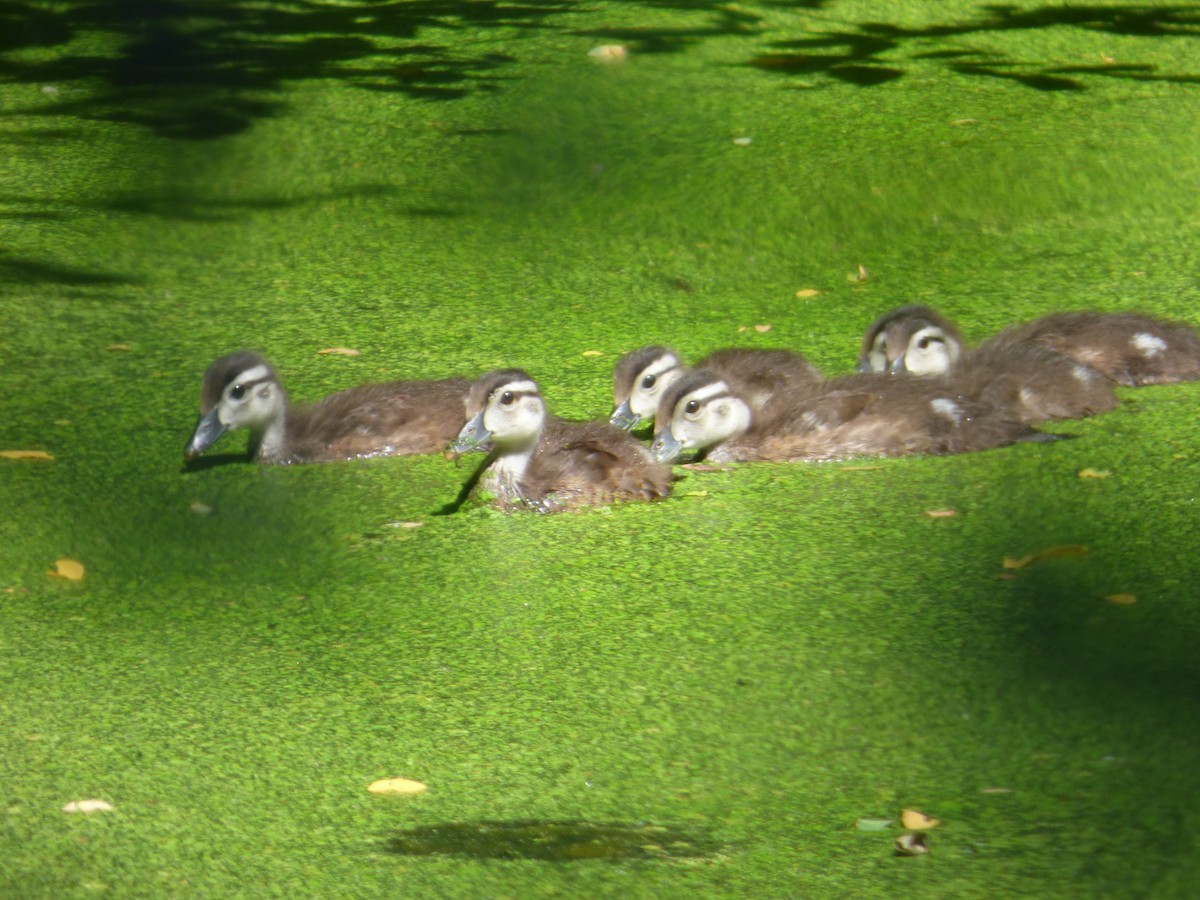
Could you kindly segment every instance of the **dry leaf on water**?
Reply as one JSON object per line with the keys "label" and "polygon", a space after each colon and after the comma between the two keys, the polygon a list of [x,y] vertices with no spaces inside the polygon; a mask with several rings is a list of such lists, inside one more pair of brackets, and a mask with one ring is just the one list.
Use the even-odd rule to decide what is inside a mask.
{"label": "dry leaf on water", "polygon": [[901,822],[904,828],[915,831],[926,830],[934,828],[941,824],[940,820],[932,818],[919,811],[911,809],[904,809],[901,814]]}
{"label": "dry leaf on water", "polygon": [[860,264],[859,263],[857,273],[847,273],[847,280],[852,283],[864,283],[870,276],[868,271],[864,265]]}
{"label": "dry leaf on water", "polygon": [[54,457],[46,451],[38,450],[7,450],[5,451],[0,451],[0,457],[13,460],[34,460],[53,461]]}
{"label": "dry leaf on water", "polygon": [[375,781],[368,786],[368,791],[374,794],[389,795],[409,795],[421,793],[427,790],[428,786],[418,781],[404,778],[390,778]]}
{"label": "dry leaf on water", "polygon": [[623,45],[602,45],[591,49],[588,53],[589,56],[601,62],[610,63],[616,63],[623,62],[628,56],[628,51]]}
{"label": "dry leaf on water", "polygon": [[1116,593],[1116,594],[1105,595],[1105,599],[1112,603],[1119,605],[1131,605],[1135,603],[1137,599],[1135,595],[1126,593]]}
{"label": "dry leaf on water", "polygon": [[46,573],[52,577],[73,581],[79,581],[83,579],[85,572],[85,567],[78,561],[66,558],[55,560],[56,571],[50,571]]}
{"label": "dry leaf on water", "polygon": [[929,852],[926,843],[926,835],[921,833],[903,834],[896,838],[895,845],[895,853],[899,856],[916,856],[925,854]]}
{"label": "dry leaf on water", "polygon": [[816,296],[821,292],[815,289],[808,288],[796,291],[795,297],[800,298],[806,298]]}
{"label": "dry leaf on water", "polygon": [[132,350],[132,348],[130,344],[123,342],[109,344],[104,349],[110,352],[128,352]]}
{"label": "dry leaf on water", "polygon": [[770,324],[757,324],[753,326],[755,331],[761,333],[765,333],[770,331],[774,327]]}
{"label": "dry leaf on water", "polygon": [[105,801],[100,799],[84,799],[86,800],[73,801],[67,804],[62,808],[62,812],[67,813],[82,813],[105,812],[113,811],[113,807]]}
{"label": "dry leaf on water", "polygon": [[587,357],[602,357],[605,355],[602,351],[594,350],[587,350],[582,352],[582,356]]}
{"label": "dry leaf on water", "polygon": [[855,826],[857,830],[872,832],[887,830],[892,824],[892,820],[883,818],[860,818],[856,820]]}
{"label": "dry leaf on water", "polygon": [[957,515],[957,511],[953,509],[937,509],[933,510],[926,510],[925,515],[932,518],[949,518]]}
{"label": "dry leaf on water", "polygon": [[356,349],[343,347],[334,347],[322,349],[317,351],[319,355],[340,355],[356,357],[360,355],[360,351]]}
{"label": "dry leaf on water", "polygon": [[1108,478],[1111,474],[1111,472],[1104,470],[1098,470],[1091,468],[1085,468],[1080,470],[1077,474],[1079,478],[1102,479]]}
{"label": "dry leaf on water", "polygon": [[1037,560],[1068,557],[1088,554],[1088,548],[1083,545],[1061,545],[1019,558],[1005,557],[1002,564],[1005,569],[1019,569],[1024,568]]}

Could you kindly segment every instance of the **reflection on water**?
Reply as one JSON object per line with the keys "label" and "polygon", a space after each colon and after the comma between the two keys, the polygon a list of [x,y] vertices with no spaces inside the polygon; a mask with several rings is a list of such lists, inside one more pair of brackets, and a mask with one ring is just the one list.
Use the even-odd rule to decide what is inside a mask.
{"label": "reflection on water", "polygon": [[707,837],[651,824],[628,825],[608,823],[514,821],[497,822],[451,823],[406,830],[388,842],[388,849],[394,853],[413,856],[459,856],[483,859],[528,859],[564,862],[578,860],[700,859],[713,856],[719,847]]}

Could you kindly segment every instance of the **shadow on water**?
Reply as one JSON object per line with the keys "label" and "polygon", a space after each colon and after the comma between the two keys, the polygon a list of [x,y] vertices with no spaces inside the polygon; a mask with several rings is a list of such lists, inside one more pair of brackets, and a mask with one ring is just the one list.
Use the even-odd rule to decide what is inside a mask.
{"label": "shadow on water", "polygon": [[536,860],[558,862],[589,860],[623,861],[638,860],[705,859],[716,855],[721,847],[708,838],[679,830],[650,824],[627,825],[611,823],[512,821],[444,824],[406,830],[389,840],[386,848],[391,852],[407,856],[446,856],[509,860]]}
{"label": "shadow on water", "polygon": [[[853,30],[823,30],[806,37],[770,43],[771,52],[752,57],[745,65],[777,74],[797,76],[818,75],[864,87],[888,83],[905,75],[895,56],[903,57],[909,45],[925,49],[929,41],[968,37],[988,33],[1064,28],[1134,37],[1185,37],[1200,34],[1200,5],[1191,4],[1168,8],[1156,5],[1047,5],[1031,9],[999,4],[985,6],[981,16],[966,23],[907,28],[870,20],[853,24]],[[939,61],[958,74],[1010,81],[1040,91],[1085,91],[1085,77],[1096,76],[1141,81],[1162,81],[1183,84],[1200,83],[1200,75],[1188,73],[1159,73],[1153,65],[1057,66],[1011,59],[999,53],[970,50],[912,52],[907,58]]]}

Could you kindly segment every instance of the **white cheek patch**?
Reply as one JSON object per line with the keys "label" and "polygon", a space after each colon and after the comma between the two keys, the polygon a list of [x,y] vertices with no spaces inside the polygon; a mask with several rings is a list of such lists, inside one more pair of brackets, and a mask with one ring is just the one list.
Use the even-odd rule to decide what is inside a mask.
{"label": "white cheek patch", "polygon": [[270,376],[270,369],[265,365],[259,365],[241,373],[226,389],[227,392],[238,384],[242,384],[249,383],[266,379]]}
{"label": "white cheek patch", "polygon": [[1072,376],[1084,385],[1090,384],[1093,380],[1094,370],[1087,366],[1077,365],[1072,368]]}
{"label": "white cheek patch", "polygon": [[642,372],[638,380],[639,382],[648,375],[660,376],[663,373],[679,367],[679,360],[672,354],[667,354],[645,368]]}
{"label": "white cheek patch", "polygon": [[888,366],[888,361],[885,352],[874,348],[868,355],[867,358],[871,371],[876,372],[885,372]]}
{"label": "white cheek patch", "polygon": [[1144,332],[1140,332],[1133,335],[1131,343],[1134,348],[1145,357],[1152,358],[1167,349],[1167,343],[1162,339],[1154,335]]}
{"label": "white cheek patch", "polygon": [[962,411],[960,407],[950,399],[944,398],[938,398],[930,401],[930,406],[934,413],[947,419],[956,425],[960,424],[962,416]]}

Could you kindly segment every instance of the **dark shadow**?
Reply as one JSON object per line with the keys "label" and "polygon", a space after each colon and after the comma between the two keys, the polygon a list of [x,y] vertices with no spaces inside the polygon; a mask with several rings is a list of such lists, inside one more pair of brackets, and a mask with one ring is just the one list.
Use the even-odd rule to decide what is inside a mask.
{"label": "dark shadow", "polygon": [[183,463],[180,469],[180,474],[189,474],[202,472],[207,470],[236,464],[241,465],[254,462],[249,454],[219,453],[220,454],[204,455]]}
{"label": "dark shadow", "polygon": [[139,284],[141,280],[120,274],[77,269],[55,263],[13,258],[0,255],[0,282],[23,283],[47,282],[63,285],[83,286],[106,285],[130,285]]}
{"label": "dark shadow", "polygon": [[684,859],[693,860],[711,857],[720,851],[720,846],[706,836],[671,828],[641,823],[634,825],[572,821],[503,821],[495,822],[453,823],[404,830],[387,842],[389,852],[409,856],[443,856],[501,860],[535,860],[552,862],[658,860]]}
{"label": "dark shadow", "polygon": [[[476,488],[483,474],[491,464],[495,461],[496,453],[492,451],[485,454],[482,462],[463,485],[453,501],[450,502],[432,514],[436,516],[444,516],[456,514],[472,495]],[[455,459],[456,467],[461,461],[461,456]]]}
{"label": "dark shadow", "polygon": [[958,74],[1005,80],[1041,91],[1085,91],[1087,78],[1093,76],[1190,84],[1200,82],[1200,76],[1187,72],[1160,73],[1150,65],[1053,66],[970,50],[924,50],[930,40],[966,37],[992,32],[1061,28],[1070,28],[1139,37],[1200,35],[1200,4],[1167,7],[1152,5],[1046,5],[1029,10],[1000,4],[985,7],[975,19],[959,24],[933,25],[921,28],[905,28],[886,23],[865,21],[843,30],[770,43],[770,52],[752,57],[744,65],[784,75],[820,75],[865,87],[892,82],[905,74],[899,65],[908,60],[943,60]]}

